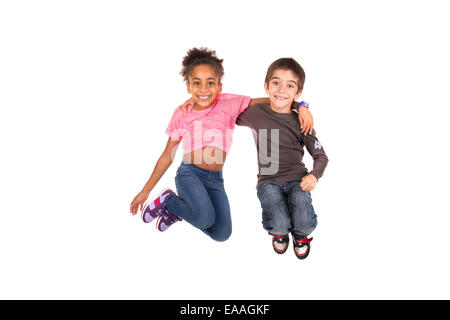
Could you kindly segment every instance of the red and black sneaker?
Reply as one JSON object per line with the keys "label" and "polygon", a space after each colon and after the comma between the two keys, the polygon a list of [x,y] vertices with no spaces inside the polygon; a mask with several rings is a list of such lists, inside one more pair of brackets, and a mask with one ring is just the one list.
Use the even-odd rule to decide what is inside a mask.
{"label": "red and black sneaker", "polygon": [[310,242],[314,239],[305,237],[303,238],[297,239],[293,238],[294,250],[295,254],[298,258],[303,260],[304,259],[309,255],[310,249]]}
{"label": "red and black sneaker", "polygon": [[272,242],[273,248],[276,253],[281,254],[285,253],[288,247],[289,243],[289,235],[286,235],[282,236],[269,233],[269,234],[273,236]]}

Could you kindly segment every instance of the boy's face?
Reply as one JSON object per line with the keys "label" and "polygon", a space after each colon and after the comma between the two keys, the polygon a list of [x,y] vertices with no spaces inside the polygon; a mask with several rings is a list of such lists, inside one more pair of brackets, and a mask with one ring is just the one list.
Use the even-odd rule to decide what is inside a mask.
{"label": "boy's face", "polygon": [[192,98],[194,102],[194,107],[201,108],[201,109],[210,107],[213,103],[217,95],[217,94],[221,93],[222,85],[219,80],[214,70],[211,66],[207,65],[197,65],[193,70],[189,78],[189,82],[186,82],[187,89],[188,93],[192,95]]}
{"label": "boy's face", "polygon": [[302,91],[297,93],[298,89],[298,80],[290,70],[276,69],[273,74],[269,81],[269,84],[265,83],[265,90],[268,95],[270,100],[271,106],[275,111],[282,112],[290,112],[291,106],[293,101],[301,96]]}

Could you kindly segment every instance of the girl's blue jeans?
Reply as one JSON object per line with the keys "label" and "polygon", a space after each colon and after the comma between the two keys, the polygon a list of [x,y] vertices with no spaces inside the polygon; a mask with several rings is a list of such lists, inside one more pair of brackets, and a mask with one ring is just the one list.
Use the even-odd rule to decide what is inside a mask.
{"label": "girl's blue jeans", "polygon": [[229,202],[224,188],[222,171],[210,171],[202,169],[192,164],[187,163],[183,161],[177,171],[175,180],[178,196],[172,195],[167,197],[165,200],[167,210],[183,219],[202,231],[216,241],[225,241],[230,237],[232,230],[232,226]]}
{"label": "girl's blue jeans", "polygon": [[287,235],[290,231],[296,239],[305,237],[312,233],[317,225],[317,217],[314,210],[310,193],[303,191],[300,187],[300,181],[295,181],[291,182],[268,182],[263,184],[258,187],[257,195],[261,203],[262,210],[263,226],[269,233],[282,236]]}

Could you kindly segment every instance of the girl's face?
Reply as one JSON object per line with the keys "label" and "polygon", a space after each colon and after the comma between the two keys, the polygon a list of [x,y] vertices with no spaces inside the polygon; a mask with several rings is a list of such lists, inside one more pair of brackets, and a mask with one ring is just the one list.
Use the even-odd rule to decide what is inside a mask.
{"label": "girl's face", "polygon": [[205,109],[211,107],[217,95],[217,94],[221,93],[222,85],[219,80],[214,70],[211,66],[207,65],[197,65],[193,70],[189,77],[189,81],[186,82],[187,88],[188,93],[192,95],[192,97],[194,104],[193,108],[201,109]]}

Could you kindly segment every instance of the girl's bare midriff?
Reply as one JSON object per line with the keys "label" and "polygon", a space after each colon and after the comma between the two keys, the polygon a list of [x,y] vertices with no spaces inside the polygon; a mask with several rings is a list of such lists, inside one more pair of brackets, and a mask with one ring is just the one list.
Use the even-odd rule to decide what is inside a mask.
{"label": "girl's bare midriff", "polygon": [[214,147],[209,147],[207,146],[192,152],[183,155],[183,160],[205,170],[214,171],[222,171],[223,167],[226,157],[226,152],[218,148]]}

